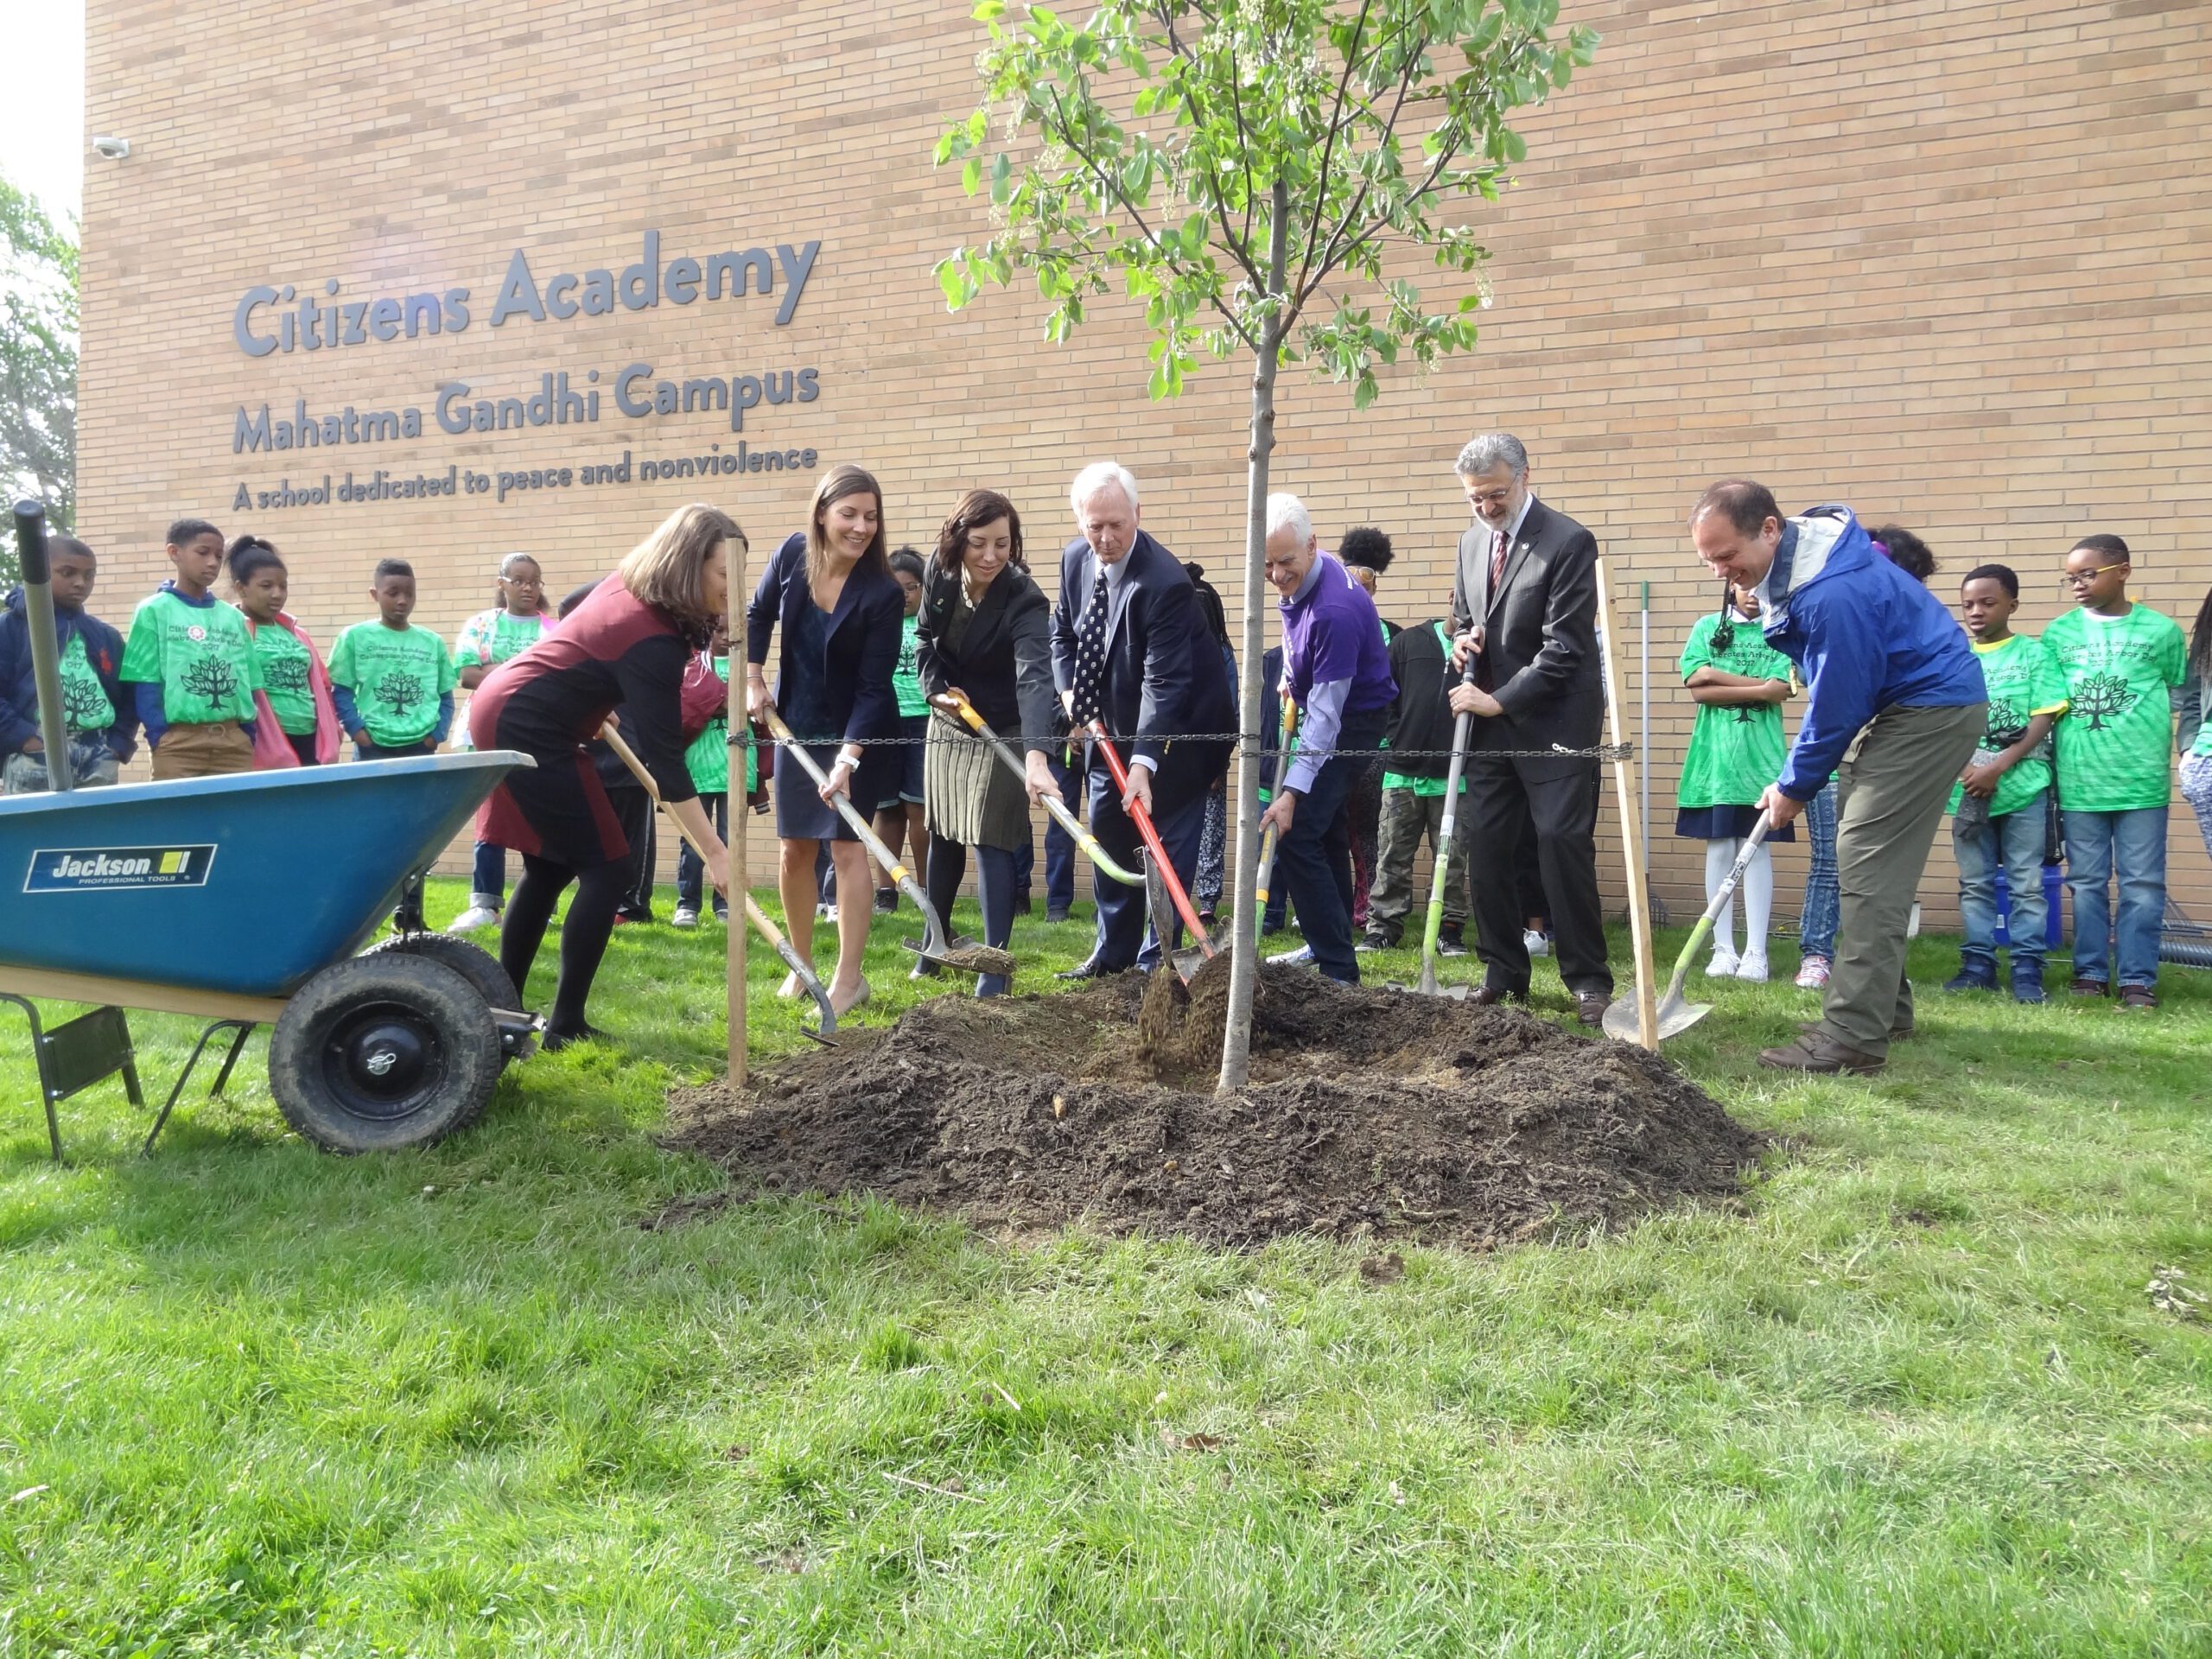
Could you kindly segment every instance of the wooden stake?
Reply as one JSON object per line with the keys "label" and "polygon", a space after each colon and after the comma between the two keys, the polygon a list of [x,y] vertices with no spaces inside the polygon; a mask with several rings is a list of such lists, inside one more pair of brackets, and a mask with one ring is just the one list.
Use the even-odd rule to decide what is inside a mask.
{"label": "wooden stake", "polygon": [[751,752],[745,707],[745,653],[742,613],[747,548],[741,537],[729,545],[727,605],[730,673],[727,690],[728,736],[745,735],[747,741],[727,747],[730,774],[727,795],[728,833],[727,842],[730,892],[726,934],[728,1004],[728,1071],[731,1088],[743,1088],[747,1073],[747,980],[748,934],[743,903],[749,893],[746,829],[751,815],[746,795],[745,763]]}
{"label": "wooden stake", "polygon": [[[1648,895],[1635,803],[1637,799],[1634,768],[1644,757],[1614,759],[1613,775],[1627,879],[1630,920],[1633,945],[1639,1045],[1652,1052],[1658,1050],[1652,944],[1648,912]],[[1603,556],[1596,561],[1595,576],[1599,598],[1599,620],[1603,637],[1603,661],[1609,743],[1618,750],[1624,741],[1617,640],[1608,575]]]}

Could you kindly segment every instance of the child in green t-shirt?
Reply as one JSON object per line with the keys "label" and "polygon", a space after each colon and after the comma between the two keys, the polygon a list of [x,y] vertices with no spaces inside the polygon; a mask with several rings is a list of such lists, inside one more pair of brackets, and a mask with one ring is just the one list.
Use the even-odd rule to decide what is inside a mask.
{"label": "child in green t-shirt", "polygon": [[2181,728],[2177,741],[2183,753],[2179,771],[2180,791],[2196,815],[2208,853],[2212,855],[2212,591],[2207,591],[2190,633],[2186,681],[2178,702]]}
{"label": "child in green t-shirt", "polygon": [[[410,623],[416,596],[415,575],[407,562],[386,557],[375,567],[371,594],[379,609],[378,620],[355,624],[339,635],[327,667],[339,721],[355,744],[355,760],[365,761],[434,753],[451,729],[457,674],[439,634]],[[425,925],[422,908],[423,879],[419,873],[405,888],[393,921],[401,932],[419,931]]]}
{"label": "child in green t-shirt", "polygon": [[[1705,840],[1707,899],[1718,893],[1757,819],[1758,799],[1780,775],[1786,753],[1780,706],[1790,693],[1789,658],[1769,645],[1757,623],[1759,604],[1752,594],[1725,586],[1721,609],[1694,625],[1678,665],[1698,709],[1678,786],[1677,836]],[[1772,905],[1773,877],[1770,853],[1763,843],[1745,869],[1739,887],[1746,925],[1745,948],[1739,956],[1734,946],[1732,906],[1716,920],[1708,975],[1763,982],[1770,976],[1766,943]],[[1768,836],[1768,842],[1794,840],[1794,825]]]}
{"label": "child in green t-shirt", "polygon": [[376,566],[371,593],[379,609],[378,620],[354,624],[339,636],[328,666],[340,721],[356,745],[356,760],[366,760],[433,753],[444,741],[452,723],[457,672],[437,633],[411,626],[409,620],[416,600],[415,575],[408,563],[387,557]]}
{"label": "child in green t-shirt", "polygon": [[137,711],[152,749],[155,781],[248,772],[254,768],[255,692],[263,688],[261,668],[243,616],[209,591],[222,568],[226,550],[220,531],[206,520],[187,518],[168,527],[166,549],[175,575],[137,607],[118,677],[134,684]]}
{"label": "child in green t-shirt", "polygon": [[[2127,544],[2116,535],[2097,534],[2082,538],[2065,557],[2065,579],[2077,606],[2052,622],[2041,640],[2065,678],[2069,705],[2056,728],[2056,763],[2075,927],[2073,993],[2084,996],[2106,995],[2116,962],[2119,995],[2125,1007],[2154,1008],[2165,893],[2166,820],[2171,794],[2171,693],[2186,677],[2187,647],[2181,630],[2172,620],[2126,596],[2132,561]],[[2116,918],[2108,899],[2107,885],[2116,879],[2120,895]]]}
{"label": "child in green t-shirt", "polygon": [[[907,741],[898,750],[900,765],[890,774],[897,782],[897,791],[878,804],[874,829],[894,856],[899,854],[903,838],[912,851],[907,861],[914,869],[926,870],[929,840],[924,806],[924,737],[927,732],[928,703],[920,686],[918,665],[918,631],[925,568],[921,556],[912,547],[901,547],[890,555],[891,572],[902,588],[906,605],[899,652],[893,677],[899,713],[899,734]],[[888,912],[897,909],[898,893],[894,886],[878,885],[874,899],[876,911]],[[888,873],[878,871],[880,883]]]}
{"label": "child in green t-shirt", "polygon": [[2042,873],[2050,849],[2049,816],[2050,779],[2047,736],[2067,706],[2065,679],[2038,639],[2011,632],[2010,620],[2018,606],[2018,577],[2009,567],[1992,563],[1970,570],[1961,583],[1961,610],[1988,690],[1986,735],[1952,795],[1953,833],[1963,929],[1961,970],[1944,988],[1955,992],[1996,988],[1996,874],[2002,868],[2008,887],[2012,995],[2023,1004],[2044,1002],[2043,967],[2047,917]]}
{"label": "child in green t-shirt", "polygon": [[301,766],[327,764],[338,759],[340,734],[326,670],[314,642],[284,609],[289,590],[289,570],[273,544],[257,535],[243,535],[232,541],[228,556],[233,602],[245,616],[262,674],[264,695],[285,742]]}

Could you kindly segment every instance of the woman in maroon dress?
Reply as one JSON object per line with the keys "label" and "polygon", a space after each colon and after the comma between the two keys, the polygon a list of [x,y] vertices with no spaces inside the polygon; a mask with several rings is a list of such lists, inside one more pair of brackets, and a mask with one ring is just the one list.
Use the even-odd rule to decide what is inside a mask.
{"label": "woman in maroon dress", "polygon": [[520,993],[558,899],[573,881],[578,889],[564,921],[559,974],[543,1042],[548,1051],[601,1034],[586,1022],[584,1007],[625,886],[626,840],[586,747],[616,707],[623,708],[621,733],[655,780],[664,803],[708,852],[707,873],[716,890],[728,894],[726,850],[700,805],[686,766],[679,709],[681,683],[692,652],[707,639],[712,619],[726,613],[732,544],[741,556],[746,538],[735,523],[718,508],[697,503],[677,510],[627,556],[553,635],[493,670],[476,690],[467,711],[475,748],[515,750],[531,755],[537,766],[509,773],[480,814],[478,838],[522,854],[523,875],[508,906],[501,935],[500,961]]}

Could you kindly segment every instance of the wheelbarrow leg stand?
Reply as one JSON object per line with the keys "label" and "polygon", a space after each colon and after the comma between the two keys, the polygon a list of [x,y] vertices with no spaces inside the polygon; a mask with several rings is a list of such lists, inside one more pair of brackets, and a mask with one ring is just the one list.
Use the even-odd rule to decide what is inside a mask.
{"label": "wheelbarrow leg stand", "polygon": [[34,1003],[21,995],[0,991],[0,999],[22,1008],[29,1023],[52,1158],[57,1163],[64,1161],[58,1124],[59,1103],[119,1071],[131,1107],[143,1110],[145,1103],[135,1061],[135,1053],[124,1011],[117,1006],[99,1006],[54,1027],[42,1025]]}
{"label": "wheelbarrow leg stand", "polygon": [[218,1033],[228,1030],[235,1034],[207,1097],[215,1098],[222,1095],[237,1060],[257,1022],[232,1019],[215,1020],[203,1030],[192,1053],[149,1130],[141,1149],[141,1156],[149,1155],[162,1130],[190,1079],[207,1047]]}

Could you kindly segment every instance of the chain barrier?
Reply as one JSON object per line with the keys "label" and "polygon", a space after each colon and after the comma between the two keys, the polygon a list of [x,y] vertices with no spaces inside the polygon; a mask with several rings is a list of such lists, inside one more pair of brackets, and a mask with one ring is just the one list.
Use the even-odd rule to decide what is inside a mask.
{"label": "chain barrier", "polygon": [[[1507,749],[1470,747],[1464,752],[1468,758],[1624,760],[1635,758],[1637,750],[1633,743],[1575,747],[1555,743],[1545,748]],[[1297,748],[1294,755],[1331,758],[1342,752],[1376,760],[1449,760],[1456,752],[1452,749],[1400,749],[1381,748],[1345,751]],[[899,735],[861,739],[831,737],[791,740],[810,747],[848,745],[864,747],[892,747],[926,744],[931,737]],[[1049,751],[1065,748],[1081,740],[1075,734],[1058,734],[1039,741],[1023,734],[1001,734],[1002,741],[1019,753],[1033,747]],[[1242,734],[1197,733],[1176,734],[1170,742],[1224,742],[1242,749],[1248,741]],[[787,747],[785,740],[747,733],[733,732],[728,738],[728,747]],[[963,729],[947,729],[936,741],[955,741],[979,748],[984,741]],[[1137,740],[1109,733],[1109,740],[1123,747]],[[1268,753],[1268,740],[1258,740],[1260,753]]]}

